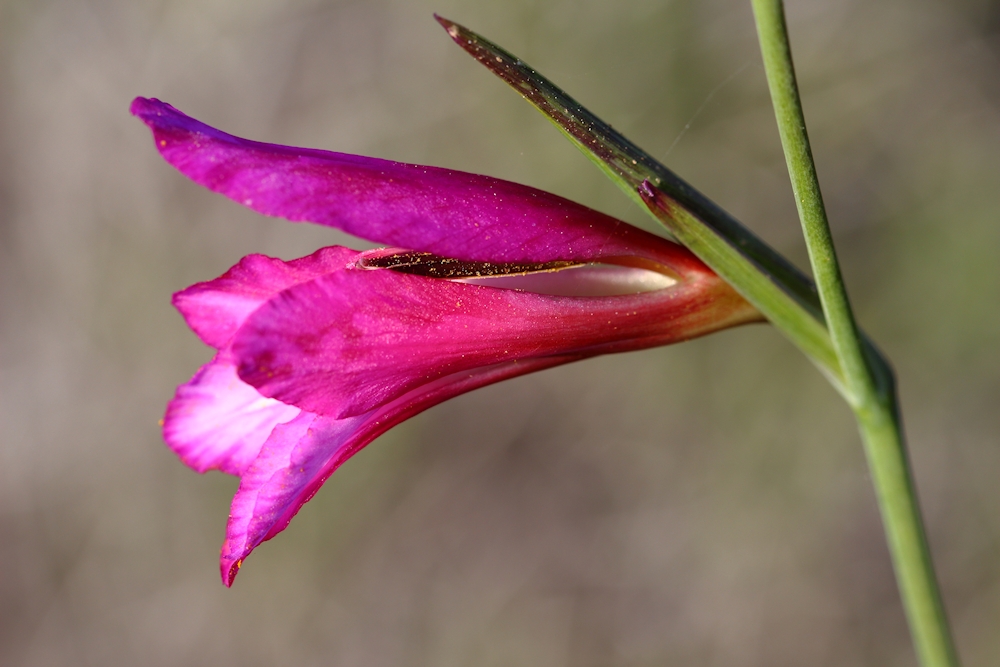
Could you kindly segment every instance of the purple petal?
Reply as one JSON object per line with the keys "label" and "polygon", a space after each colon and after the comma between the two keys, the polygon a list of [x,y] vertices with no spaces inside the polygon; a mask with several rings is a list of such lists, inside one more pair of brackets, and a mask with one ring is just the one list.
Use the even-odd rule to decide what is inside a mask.
{"label": "purple petal", "polygon": [[495,382],[580,359],[584,354],[511,362],[443,378],[368,413],[340,420],[304,412],[294,419],[276,427],[256,458],[243,473],[239,489],[232,503],[225,542],[220,553],[220,569],[224,583],[230,587],[244,560],[259,544],[281,532],[299,510],[316,492],[335,470],[358,451],[393,426],[426,409],[452,397]]}
{"label": "purple petal", "polygon": [[288,262],[262,255],[248,255],[225,274],[214,280],[197,284],[175,294],[172,301],[188,324],[206,344],[219,349],[224,348],[248,316],[275,294],[289,287],[344,267],[358,255],[357,251],[339,247],[326,247],[309,256]]}
{"label": "purple petal", "polygon": [[388,270],[348,269],[331,273],[281,292],[252,314],[233,339],[232,350],[238,364],[240,377],[265,395],[318,414],[339,418],[362,414],[424,384],[450,374],[517,359],[579,353],[592,354],[630,350],[678,341],[756,318],[756,312],[714,274],[682,282],[670,288],[633,295],[606,297],[565,297],[494,288],[402,274]]}
{"label": "purple petal", "polygon": [[157,147],[165,159],[192,180],[263,214],[331,226],[375,242],[467,260],[544,262],[556,260],[593,260],[624,256],[643,257],[666,263],[695,261],[675,244],[553,194],[503,180],[456,171],[312,149],[294,148],[245,140],[214,129],[155,99],[135,98],[130,110],[152,129]]}
{"label": "purple petal", "polygon": [[302,410],[260,395],[256,389],[240,380],[232,361],[221,355],[201,368],[191,381],[179,387],[174,398],[169,402],[163,425],[164,439],[186,465],[201,473],[214,469],[236,475],[242,474],[251,461],[257,457],[261,447],[276,426],[295,418]]}

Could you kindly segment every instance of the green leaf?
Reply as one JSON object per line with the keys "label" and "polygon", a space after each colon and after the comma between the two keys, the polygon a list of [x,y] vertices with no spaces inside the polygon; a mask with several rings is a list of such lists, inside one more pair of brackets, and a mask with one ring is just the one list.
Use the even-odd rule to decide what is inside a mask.
{"label": "green leaf", "polygon": [[690,249],[736,289],[819,366],[841,393],[846,391],[840,365],[824,320],[815,284],[792,264],[720,207],[615,130],[525,63],[505,50],[464,27],[441,17],[435,16],[455,42],[491,71],[513,87],[552,122],[632,199],[644,207],[680,242]]}

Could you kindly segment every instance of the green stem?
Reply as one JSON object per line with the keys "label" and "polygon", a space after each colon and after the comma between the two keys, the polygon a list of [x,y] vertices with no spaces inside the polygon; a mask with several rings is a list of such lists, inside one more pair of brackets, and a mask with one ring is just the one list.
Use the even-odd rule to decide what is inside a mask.
{"label": "green stem", "polygon": [[766,73],[797,206],[822,307],[842,372],[847,396],[857,418],[872,475],[897,578],[917,653],[923,667],[957,667],[959,663],[947,622],[930,555],[905,446],[891,367],[870,343],[859,334],[840,271],[814,165],[795,77],[782,0],[752,0]]}

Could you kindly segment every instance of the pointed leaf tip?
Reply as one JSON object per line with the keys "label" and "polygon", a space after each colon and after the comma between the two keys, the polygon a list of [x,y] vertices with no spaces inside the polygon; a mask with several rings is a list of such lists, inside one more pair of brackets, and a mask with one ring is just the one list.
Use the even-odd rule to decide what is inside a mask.
{"label": "pointed leaf tip", "polygon": [[448,33],[453,40],[458,40],[461,33],[464,28],[452,21],[435,13],[433,15],[435,19]]}

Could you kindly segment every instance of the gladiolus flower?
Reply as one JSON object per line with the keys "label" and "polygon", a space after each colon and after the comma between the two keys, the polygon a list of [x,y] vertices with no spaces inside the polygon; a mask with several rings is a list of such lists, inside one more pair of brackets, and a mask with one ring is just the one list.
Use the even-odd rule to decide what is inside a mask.
{"label": "gladiolus flower", "polygon": [[177,292],[173,302],[195,333],[218,352],[176,393],[164,418],[164,439],[185,464],[200,472],[217,469],[240,477],[219,559],[223,581],[230,586],[246,556],[259,544],[277,534],[341,464],[390,427],[444,400],[494,382],[605,353],[634,350],[672,343],[761,318],[754,309],[691,253],[679,245],[549,193],[489,177],[358,156],[248,141],[216,130],[155,99],[136,98],[130,110],[152,129],[156,146],[166,160],[193,181],[263,214],[327,225],[390,247],[362,252],[334,246],[290,262],[259,255],[247,256],[221,277]]}

